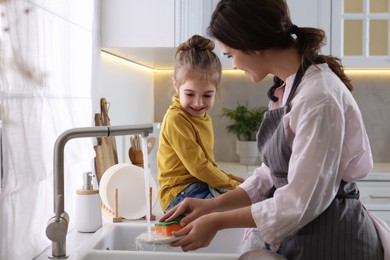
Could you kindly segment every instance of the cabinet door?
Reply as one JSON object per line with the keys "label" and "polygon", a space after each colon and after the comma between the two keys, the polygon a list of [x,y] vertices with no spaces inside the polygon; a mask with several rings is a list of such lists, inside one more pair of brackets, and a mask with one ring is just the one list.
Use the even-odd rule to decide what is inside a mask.
{"label": "cabinet door", "polygon": [[[328,40],[330,36],[331,24],[330,22],[331,18],[331,2],[327,0],[286,0],[289,7],[291,19],[293,23],[300,27],[314,27],[322,29],[325,33]],[[330,43],[326,42],[325,46],[322,47],[322,53],[326,54],[330,54]]]}
{"label": "cabinet door", "polygon": [[383,220],[390,224],[390,181],[358,181],[358,186],[360,193],[360,200],[368,210],[372,212],[377,216]]}
{"label": "cabinet door", "polygon": [[101,0],[101,43],[102,47],[114,48],[123,47],[173,47],[175,44],[175,0],[141,0]]}
{"label": "cabinet door", "polygon": [[382,68],[390,66],[390,45],[389,41],[390,31],[390,0],[332,0],[332,54],[341,58],[342,62],[345,67],[362,68]]}
{"label": "cabinet door", "polygon": [[206,31],[209,24],[212,12],[214,9],[214,2],[210,0],[175,0],[176,27],[175,34],[175,40],[176,46],[185,41],[192,36],[196,34],[206,36]]}

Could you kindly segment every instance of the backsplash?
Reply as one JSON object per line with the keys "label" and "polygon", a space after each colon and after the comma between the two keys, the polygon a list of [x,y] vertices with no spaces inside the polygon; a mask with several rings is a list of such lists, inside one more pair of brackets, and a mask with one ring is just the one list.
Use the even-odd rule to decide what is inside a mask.
{"label": "backsplash", "polygon": [[[390,72],[386,73],[362,72],[351,72],[347,74],[351,79],[354,87],[353,94],[357,101],[361,110],[371,144],[373,156],[375,162],[390,162]],[[213,119],[215,136],[215,156],[217,161],[238,161],[238,156],[236,155],[235,136],[227,132],[226,127],[230,121],[223,119],[219,116],[223,107],[233,107],[238,103],[253,106],[268,105],[267,91],[272,84],[272,78],[268,77],[260,83],[253,84],[243,73],[237,72],[224,72],[222,76],[221,87],[221,91],[217,97],[215,105],[210,114]],[[161,122],[166,110],[170,104],[171,98],[174,93],[171,83],[172,72],[156,72],[154,78],[154,116],[155,122]]]}

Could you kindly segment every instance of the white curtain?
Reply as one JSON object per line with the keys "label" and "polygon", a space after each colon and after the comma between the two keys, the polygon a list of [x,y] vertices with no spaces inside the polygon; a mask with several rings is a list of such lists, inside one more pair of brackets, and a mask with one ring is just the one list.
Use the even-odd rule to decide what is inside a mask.
{"label": "white curtain", "polygon": [[[53,150],[56,139],[64,131],[71,128],[89,126],[93,125],[92,115],[94,84],[92,75],[96,72],[99,52],[97,34],[98,36],[99,1],[89,0],[9,0],[0,2],[1,13],[0,68],[0,115],[3,122],[2,140],[3,162],[3,174],[0,193],[0,259],[31,259],[51,244],[45,234],[47,222],[53,215]],[[73,225],[72,221],[74,196],[76,187],[83,171],[92,170],[94,153],[92,138],[70,140],[65,147],[65,210],[70,214],[70,230]]]}

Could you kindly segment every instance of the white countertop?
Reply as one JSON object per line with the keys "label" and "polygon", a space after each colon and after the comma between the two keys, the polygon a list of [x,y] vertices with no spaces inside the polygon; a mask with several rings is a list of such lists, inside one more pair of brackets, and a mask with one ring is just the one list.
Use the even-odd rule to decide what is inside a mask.
{"label": "white countertop", "polygon": [[384,181],[390,181],[390,163],[374,163],[374,166],[369,175],[365,178],[362,180],[377,181],[379,180]]}
{"label": "white countertop", "polygon": [[[260,165],[243,165],[238,162],[217,162],[218,166],[222,169],[230,173],[246,178],[253,173],[254,169]],[[365,178],[363,180],[375,181],[378,180],[390,181],[390,163],[374,163],[374,166],[369,175]]]}

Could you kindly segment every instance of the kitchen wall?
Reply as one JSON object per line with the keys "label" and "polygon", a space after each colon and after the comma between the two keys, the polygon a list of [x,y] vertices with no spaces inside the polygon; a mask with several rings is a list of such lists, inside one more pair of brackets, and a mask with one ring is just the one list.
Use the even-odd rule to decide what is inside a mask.
{"label": "kitchen wall", "polygon": [[[99,90],[96,98],[105,97],[111,104],[109,112],[111,120],[111,125],[128,124],[140,124],[156,122],[161,122],[165,113],[171,102],[171,98],[174,93],[171,83],[172,70],[156,71],[137,66],[127,61],[102,53],[101,60],[101,69],[98,82]],[[374,162],[390,162],[390,115],[389,111],[390,105],[390,72],[351,72],[349,74],[355,89],[352,93],[360,106],[372,147]],[[218,161],[238,161],[238,157],[235,152],[236,137],[226,131],[226,127],[229,123],[228,119],[219,117],[223,107],[233,107],[238,103],[243,104],[247,103],[249,106],[268,105],[267,90],[272,84],[272,78],[268,77],[260,83],[254,84],[241,72],[224,71],[221,83],[221,90],[218,96],[214,107],[210,113],[213,119],[215,135],[215,156]],[[117,137],[118,150],[121,162],[128,162],[127,151],[129,147],[128,137]],[[95,112],[99,112],[98,107]]]}
{"label": "kitchen wall", "polygon": [[[361,73],[352,72],[347,74],[349,75],[355,88],[353,93],[361,109],[371,143],[374,161],[377,162],[390,162],[390,115],[389,111],[390,107],[390,72],[384,73],[377,73],[373,72]],[[249,106],[264,105],[268,104],[266,93],[268,89],[272,84],[272,79],[270,76],[260,83],[254,84],[243,73],[235,72],[225,72],[222,77],[222,90],[211,113],[213,119],[215,134],[215,154],[217,161],[238,161],[238,157],[235,152],[235,147],[236,137],[226,131],[226,127],[229,122],[227,119],[221,119],[219,116],[223,107],[234,107],[238,102],[242,104],[248,103]],[[162,121],[164,114],[170,103],[173,91],[170,79],[173,72],[156,72],[154,79],[155,106],[154,115],[154,121]]]}
{"label": "kitchen wall", "polygon": [[[154,73],[153,71],[108,54],[102,52],[101,57],[100,68],[97,81],[98,87],[97,93],[94,93],[94,99],[98,100],[103,96],[110,103],[108,113],[110,117],[110,121],[111,125],[122,125],[143,124],[152,123],[154,120]],[[123,137],[116,137],[117,142],[118,158],[120,162],[129,162],[128,154],[128,150],[130,146],[129,137]],[[100,112],[100,107],[96,107],[95,113]]]}

